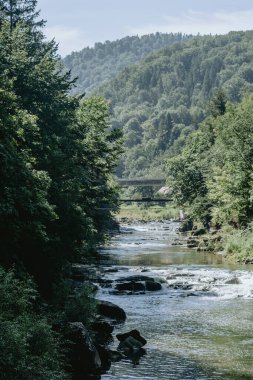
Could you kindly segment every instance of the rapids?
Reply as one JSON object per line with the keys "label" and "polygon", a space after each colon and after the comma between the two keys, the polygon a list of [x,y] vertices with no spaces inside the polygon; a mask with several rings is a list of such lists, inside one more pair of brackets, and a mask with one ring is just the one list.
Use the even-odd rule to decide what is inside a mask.
{"label": "rapids", "polygon": [[[155,222],[145,224],[121,225],[121,233],[115,236],[109,245],[101,250],[102,264],[106,272],[105,278],[114,280],[135,274],[141,274],[156,278],[162,283],[162,290],[157,292],[147,292],[143,294],[121,295],[115,294],[111,288],[100,288],[98,298],[113,302],[122,307],[127,313],[127,321],[122,325],[116,327],[115,334],[137,328],[148,341],[145,355],[138,360],[133,361],[125,360],[113,364],[109,372],[102,376],[103,380],[131,380],[135,379],[150,380],[222,380],[253,379],[253,266],[237,265],[230,265],[224,262],[221,256],[188,249],[177,233],[178,224],[171,222],[162,223]],[[117,348],[116,337],[111,348]]]}

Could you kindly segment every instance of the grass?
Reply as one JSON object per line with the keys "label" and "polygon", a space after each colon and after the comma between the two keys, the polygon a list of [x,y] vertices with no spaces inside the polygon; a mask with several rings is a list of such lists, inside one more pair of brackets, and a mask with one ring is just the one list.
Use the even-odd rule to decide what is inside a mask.
{"label": "grass", "polygon": [[121,205],[119,213],[115,216],[119,219],[126,218],[130,220],[144,220],[146,221],[161,220],[178,219],[179,215],[179,209],[173,205],[168,205],[163,206],[155,205],[150,206],[140,205]]}
{"label": "grass", "polygon": [[242,261],[246,259],[253,259],[253,232],[249,229],[245,229],[247,230],[238,230],[225,234],[224,235],[224,251],[227,257],[229,257],[233,260],[237,260]]}

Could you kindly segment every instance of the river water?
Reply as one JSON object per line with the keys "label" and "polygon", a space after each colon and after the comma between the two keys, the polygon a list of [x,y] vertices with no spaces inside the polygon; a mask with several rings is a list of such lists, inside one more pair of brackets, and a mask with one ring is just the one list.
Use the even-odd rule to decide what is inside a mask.
{"label": "river water", "polygon": [[[121,233],[114,237],[108,247],[104,247],[101,252],[103,265],[106,271],[105,278],[114,280],[118,278],[138,274],[158,278],[162,283],[162,290],[143,294],[121,295],[115,293],[112,288],[100,288],[99,298],[116,303],[126,311],[127,319],[125,323],[115,327],[115,333],[138,329],[147,340],[146,354],[138,360],[132,361],[127,359],[113,364],[108,373],[102,376],[103,380],[131,380],[136,379],[155,380],[159,379],[174,380],[226,380],[253,379],[253,274],[251,266],[230,265],[222,261],[222,257],[208,253],[201,253],[187,248],[183,245],[178,245],[178,224],[173,222],[126,225],[121,225]],[[117,346],[117,339],[115,338],[112,348]]]}

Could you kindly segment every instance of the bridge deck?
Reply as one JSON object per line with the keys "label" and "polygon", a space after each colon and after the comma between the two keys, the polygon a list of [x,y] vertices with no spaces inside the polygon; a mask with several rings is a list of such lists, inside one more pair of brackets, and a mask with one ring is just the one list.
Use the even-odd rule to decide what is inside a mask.
{"label": "bridge deck", "polygon": [[119,186],[123,187],[134,186],[138,187],[157,186],[163,186],[166,184],[166,180],[164,179],[118,179],[117,181],[119,185]]}
{"label": "bridge deck", "polygon": [[139,199],[120,199],[120,203],[129,203],[127,202],[136,203],[153,203],[151,202],[160,203],[171,202],[174,200],[170,198],[163,198],[165,199],[159,198],[141,198]]}

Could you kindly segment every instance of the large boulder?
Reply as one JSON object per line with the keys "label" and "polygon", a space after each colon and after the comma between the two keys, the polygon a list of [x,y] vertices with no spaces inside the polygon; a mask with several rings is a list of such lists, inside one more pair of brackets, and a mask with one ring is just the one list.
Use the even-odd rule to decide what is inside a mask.
{"label": "large boulder", "polygon": [[155,280],[151,277],[143,275],[131,275],[133,276],[123,277],[119,278],[114,281],[119,282],[127,282],[134,281],[136,282],[153,281]]}
{"label": "large boulder", "polygon": [[119,352],[121,352],[136,365],[136,364],[140,363],[139,362],[140,357],[144,355],[145,351],[142,347],[146,344],[146,340],[140,334],[138,330],[131,330],[130,332],[122,334],[118,334],[117,337],[120,342],[118,348]]}
{"label": "large boulder", "polygon": [[111,365],[111,357],[109,349],[105,345],[101,344],[102,345],[97,345],[96,347],[99,354],[100,360],[101,360],[101,364],[100,373],[104,373],[108,371],[110,369]]}
{"label": "large boulder", "polygon": [[134,339],[139,341],[140,344],[141,342],[141,347],[145,345],[147,342],[145,338],[141,336],[139,331],[135,329],[125,333],[121,333],[116,335],[117,339],[121,342],[122,342],[129,338],[130,337],[134,338]]}
{"label": "large boulder", "polygon": [[131,291],[136,292],[141,291],[145,291],[145,287],[144,283],[140,282],[130,281],[129,282],[125,282],[116,284],[115,289],[117,289],[119,291]]}
{"label": "large boulder", "polygon": [[126,314],[124,310],[118,306],[108,301],[98,300],[97,301],[97,312],[99,315],[107,317],[113,320],[120,321],[125,321],[126,319]]}
{"label": "large boulder", "polygon": [[66,330],[67,348],[69,358],[70,370],[73,380],[82,380],[89,377],[90,375],[94,375],[100,373],[102,366],[102,362],[98,351],[95,346],[91,336],[88,331],[81,322],[73,322],[68,324],[68,326]]}
{"label": "large boulder", "polygon": [[99,319],[95,321],[91,324],[91,326],[92,330],[100,334],[106,335],[110,335],[113,332],[114,326],[111,325],[111,324],[104,320],[100,319]]}
{"label": "large boulder", "polygon": [[162,288],[161,283],[157,281],[156,282],[154,278],[148,276],[138,275],[135,275],[131,276],[117,279],[116,282],[115,289],[120,292],[137,292],[154,291],[161,290]]}
{"label": "large boulder", "polygon": [[154,281],[146,281],[145,283],[145,287],[147,291],[158,291],[162,289],[162,285],[158,282]]}

